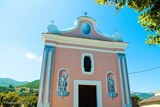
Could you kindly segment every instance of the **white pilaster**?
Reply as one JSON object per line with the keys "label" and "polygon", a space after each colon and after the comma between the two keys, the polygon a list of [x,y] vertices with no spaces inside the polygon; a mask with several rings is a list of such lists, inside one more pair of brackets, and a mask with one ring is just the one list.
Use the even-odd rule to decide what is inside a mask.
{"label": "white pilaster", "polygon": [[118,54],[118,60],[120,72],[120,78],[121,86],[122,100],[122,107],[126,107],[126,103],[125,92],[124,80],[123,73],[122,61],[122,57],[121,54]]}
{"label": "white pilaster", "polygon": [[44,107],[50,107],[50,103],[48,103],[50,102],[46,103],[45,102]]}
{"label": "white pilaster", "polygon": [[43,102],[39,103],[38,102],[37,107],[44,107],[43,103],[41,103]]}
{"label": "white pilaster", "polygon": [[46,66],[48,54],[48,50],[46,49],[44,49],[43,58],[42,66],[41,70],[41,74],[40,85],[39,94],[37,107],[43,107],[43,102],[44,88],[45,79],[46,71]]}
{"label": "white pilaster", "polygon": [[125,83],[126,81],[126,88],[127,94],[126,95],[127,99],[127,103],[128,107],[132,107],[131,101],[130,90],[129,80],[128,75],[127,65],[126,61],[126,57],[124,56],[123,60],[124,68],[124,76],[126,80]]}
{"label": "white pilaster", "polygon": [[47,78],[46,92],[46,95],[44,107],[50,107],[50,91],[51,85],[51,81],[52,77],[51,79],[52,75],[52,69],[53,63],[51,62],[53,62],[54,48],[55,47],[50,47],[49,50],[48,62],[49,64],[48,65]]}
{"label": "white pilaster", "polygon": [[126,107],[132,107],[132,104],[128,104],[128,106]]}

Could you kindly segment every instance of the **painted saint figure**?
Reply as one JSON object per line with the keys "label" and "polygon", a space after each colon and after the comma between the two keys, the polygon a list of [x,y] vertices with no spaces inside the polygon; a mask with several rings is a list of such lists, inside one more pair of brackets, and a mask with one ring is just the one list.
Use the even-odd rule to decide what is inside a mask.
{"label": "painted saint figure", "polygon": [[115,91],[115,85],[114,81],[110,76],[107,80],[108,87],[108,91],[107,95],[112,98],[112,99],[118,95]]}
{"label": "painted saint figure", "polygon": [[114,80],[112,78],[108,78],[107,82],[108,80],[109,92],[114,92],[115,88],[114,90]]}
{"label": "painted saint figure", "polygon": [[65,78],[65,75],[63,73],[62,76],[60,78],[59,82],[60,86],[59,84],[59,89],[61,92],[65,92],[66,90],[67,82],[66,78],[67,79],[67,75]]}
{"label": "painted saint figure", "polygon": [[58,96],[62,96],[62,100],[64,96],[68,96],[69,94],[70,93],[66,91],[68,90],[66,89],[68,84],[67,80],[68,76],[68,74],[64,75],[66,74],[61,74],[61,78],[60,76],[59,80],[58,84],[59,82],[57,94]]}

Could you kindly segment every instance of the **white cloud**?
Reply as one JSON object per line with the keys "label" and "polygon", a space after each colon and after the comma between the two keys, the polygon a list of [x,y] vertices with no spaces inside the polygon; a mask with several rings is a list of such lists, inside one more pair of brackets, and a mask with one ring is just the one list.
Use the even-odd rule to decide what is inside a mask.
{"label": "white cloud", "polygon": [[25,57],[31,60],[37,60],[36,54],[35,56],[32,52],[27,52],[25,55]]}

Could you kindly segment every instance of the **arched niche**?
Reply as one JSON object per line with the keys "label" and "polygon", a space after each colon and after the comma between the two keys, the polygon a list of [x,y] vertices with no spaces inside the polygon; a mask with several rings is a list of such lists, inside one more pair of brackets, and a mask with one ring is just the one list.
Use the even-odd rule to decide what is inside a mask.
{"label": "arched niche", "polygon": [[69,89],[69,73],[67,69],[63,68],[58,71],[57,82],[57,92],[56,90],[57,95],[62,97],[62,99],[70,94]]}
{"label": "arched niche", "polygon": [[116,80],[115,75],[112,71],[108,71],[110,72],[107,72],[106,77],[106,88],[107,96],[112,98],[113,100],[116,96],[117,98],[118,92],[117,94]]}

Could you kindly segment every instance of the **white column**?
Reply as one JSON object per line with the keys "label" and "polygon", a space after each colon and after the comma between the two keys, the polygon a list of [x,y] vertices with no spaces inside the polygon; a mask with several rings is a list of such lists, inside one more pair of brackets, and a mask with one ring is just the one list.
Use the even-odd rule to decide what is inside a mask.
{"label": "white column", "polygon": [[122,100],[122,107],[126,107],[126,101],[125,94],[125,90],[124,87],[125,89],[124,82],[123,71],[122,62],[122,58],[121,54],[118,54],[118,60],[120,72],[120,78],[121,86]]}
{"label": "white column", "polygon": [[44,107],[50,107],[50,91],[51,85],[51,81],[52,77],[51,79],[52,75],[52,71],[53,61],[54,50],[54,46],[53,48],[50,48],[49,51],[49,55],[48,59],[49,57],[48,62],[49,64],[48,65],[47,78],[46,92],[46,97]]}
{"label": "white column", "polygon": [[46,67],[48,54],[48,50],[46,48],[44,49],[43,58],[41,72],[40,85],[38,100],[38,102],[37,107],[43,107],[43,99],[44,91],[44,87],[46,72]]}
{"label": "white column", "polygon": [[123,60],[124,68],[124,76],[126,80],[125,83],[126,81],[126,86],[127,96],[126,94],[127,100],[127,104],[128,106],[126,107],[132,107],[131,99],[130,92],[130,88],[128,74],[127,65],[126,61],[126,57],[124,56]]}

